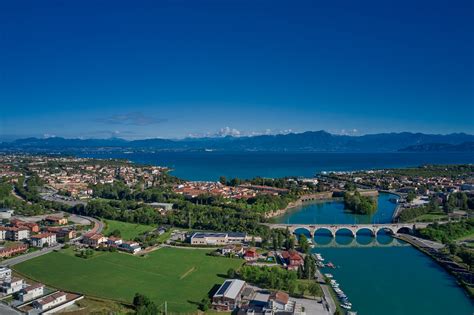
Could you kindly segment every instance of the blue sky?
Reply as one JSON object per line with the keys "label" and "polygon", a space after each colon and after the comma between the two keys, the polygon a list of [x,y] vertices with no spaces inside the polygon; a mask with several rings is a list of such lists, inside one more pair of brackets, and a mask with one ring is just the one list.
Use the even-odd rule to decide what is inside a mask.
{"label": "blue sky", "polygon": [[474,132],[474,10],[472,1],[279,1],[245,0],[185,1],[167,1],[98,1],[1,1],[0,9],[0,137],[5,138],[52,135],[71,137],[121,137],[129,139],[156,137],[178,138],[190,135],[254,134],[325,129],[334,133],[366,134],[379,132],[416,131],[431,133]]}

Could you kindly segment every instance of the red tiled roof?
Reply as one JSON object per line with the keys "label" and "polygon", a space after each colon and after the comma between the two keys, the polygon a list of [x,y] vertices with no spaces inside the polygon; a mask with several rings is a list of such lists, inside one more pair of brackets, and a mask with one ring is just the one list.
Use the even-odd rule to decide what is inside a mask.
{"label": "red tiled roof", "polygon": [[52,233],[44,232],[46,233],[43,233],[31,236],[31,238],[38,239],[46,238],[52,236],[56,235]]}
{"label": "red tiled roof", "polygon": [[281,291],[277,291],[275,292],[274,292],[270,295],[270,299],[278,302],[283,304],[287,304],[289,300],[289,295],[286,293]]}

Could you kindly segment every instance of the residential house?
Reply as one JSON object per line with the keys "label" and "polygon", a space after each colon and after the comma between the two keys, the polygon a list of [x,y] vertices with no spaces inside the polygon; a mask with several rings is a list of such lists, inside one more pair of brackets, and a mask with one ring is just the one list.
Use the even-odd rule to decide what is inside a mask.
{"label": "residential house", "polygon": [[139,243],[131,241],[125,241],[117,247],[120,250],[126,251],[130,253],[135,254],[140,251],[141,251],[141,247],[140,247]]}
{"label": "residential house", "polygon": [[282,258],[286,264],[288,270],[297,270],[300,265],[301,267],[304,263],[304,260],[299,253],[294,250],[290,250],[288,251],[284,251],[280,254]]}
{"label": "residential house", "polygon": [[123,243],[123,240],[119,238],[113,236],[109,236],[107,240],[107,245],[113,247],[117,247]]}
{"label": "residential house", "polygon": [[276,291],[271,294],[268,301],[268,309],[272,310],[273,313],[286,312],[292,314],[294,310],[295,304],[295,302],[289,300],[289,296],[287,293],[280,291]]}
{"label": "residential house", "polygon": [[47,232],[31,236],[31,242],[34,247],[36,247],[53,246],[57,244],[56,235],[57,234]]}
{"label": "residential house", "polygon": [[242,290],[243,291],[246,285],[245,281],[240,280],[236,279],[228,279],[222,284],[214,295],[212,299],[212,306],[214,310],[221,311],[231,311],[240,306]]}
{"label": "residential house", "polygon": [[21,241],[27,239],[29,239],[30,235],[30,231],[28,228],[24,227],[8,227],[6,231],[6,240],[15,241]]}
{"label": "residential house", "polygon": [[92,247],[97,247],[102,244],[107,242],[107,238],[102,235],[103,234],[97,233],[90,233],[84,235],[82,241],[85,244]]}
{"label": "residential house", "polygon": [[26,287],[21,290],[20,299],[21,302],[26,302],[37,298],[43,295],[44,293],[44,285],[40,283],[36,283],[38,284],[31,285]]}
{"label": "residential house", "polygon": [[254,248],[250,248],[246,250],[244,254],[244,259],[248,262],[258,261],[259,255],[256,249]]}
{"label": "residential house", "polygon": [[[10,257],[10,256],[21,253],[27,251],[28,247],[28,245],[22,243],[18,243],[20,244],[17,244],[2,248],[0,248],[0,258]],[[1,280],[1,276],[0,278]]]}
{"label": "residential house", "polygon": [[34,233],[38,233],[40,230],[40,228],[38,224],[34,222],[28,222],[17,219],[14,219],[10,221],[10,223],[13,227],[22,228],[26,228],[30,230],[30,232]]}
{"label": "residential house", "polygon": [[3,226],[0,226],[0,240],[6,240],[7,232],[8,228]]}
{"label": "residential house", "polygon": [[32,306],[36,309],[40,310],[41,311],[45,311],[61,304],[65,303],[67,299],[67,296],[65,292],[64,292],[59,291],[54,293],[43,298],[37,300],[32,303]]}
{"label": "residential house", "polygon": [[4,281],[3,280],[11,278],[12,272],[10,268],[4,267],[0,267],[0,280]]}
{"label": "residential house", "polygon": [[237,255],[242,255],[244,251],[243,247],[241,245],[237,244],[229,244],[220,249],[220,252],[224,255],[230,254]]}
{"label": "residential house", "polygon": [[70,228],[64,227],[48,227],[47,226],[46,231],[51,233],[55,233],[57,238],[60,239],[66,239],[64,238],[70,239],[74,239],[76,236],[76,231]]}
{"label": "residential house", "polygon": [[64,225],[68,224],[68,219],[64,217],[56,216],[48,216],[43,220],[49,224],[60,225]]}
{"label": "residential house", "polygon": [[23,289],[25,283],[23,279],[15,277],[13,277],[8,279],[4,280],[1,286],[1,291],[5,294],[12,294],[18,292]]}

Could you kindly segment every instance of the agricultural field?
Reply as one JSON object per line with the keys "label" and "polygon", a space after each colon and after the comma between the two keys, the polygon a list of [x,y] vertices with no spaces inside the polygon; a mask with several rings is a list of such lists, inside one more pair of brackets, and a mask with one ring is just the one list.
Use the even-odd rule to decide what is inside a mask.
{"label": "agricultural field", "polygon": [[111,220],[103,220],[106,226],[104,231],[104,235],[108,235],[110,233],[115,230],[119,230],[121,234],[121,238],[125,240],[132,240],[139,235],[145,232],[148,232],[156,229],[156,226],[145,225]]}
{"label": "agricultural field", "polygon": [[131,303],[134,295],[138,292],[148,296],[159,305],[167,301],[169,310],[173,312],[189,312],[196,311],[200,300],[213,289],[224,281],[224,276],[229,268],[238,269],[244,261],[237,259],[207,256],[210,250],[192,249],[162,248],[143,257],[138,257],[127,254],[115,252],[101,252],[88,259],[75,257],[72,249],[63,250],[55,252],[15,265],[13,269],[17,272],[32,279],[60,289],[72,291],[95,297],[104,298],[126,303]]}

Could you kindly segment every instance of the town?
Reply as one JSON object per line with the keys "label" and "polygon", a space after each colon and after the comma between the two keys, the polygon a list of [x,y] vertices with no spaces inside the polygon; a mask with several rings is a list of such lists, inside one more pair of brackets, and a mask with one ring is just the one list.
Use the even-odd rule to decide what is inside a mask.
{"label": "town", "polygon": [[[211,181],[186,181],[172,176],[166,167],[138,165],[125,161],[25,155],[0,155],[0,219],[0,255],[2,290],[5,312],[19,312],[31,314],[47,314],[78,309],[97,310],[96,295],[109,301],[100,308],[126,313],[141,309],[149,309],[156,313],[166,313],[169,306],[176,312],[188,312],[196,309],[245,314],[351,314],[352,304],[331,272],[336,265],[314,252],[318,247],[315,238],[319,225],[312,225],[310,233],[296,232],[297,225],[272,223],[273,218],[305,205],[327,200],[341,202],[349,196],[371,201],[382,193],[390,193],[396,209],[391,220],[396,229],[373,225],[375,238],[379,230],[388,230],[393,236],[425,250],[470,288],[470,237],[455,244],[432,248],[420,239],[434,235],[430,223],[439,222],[439,226],[470,226],[474,199],[472,166],[428,166],[419,168],[350,172],[325,172],[311,178],[292,177],[277,179],[260,178]],[[135,278],[143,280],[136,287],[122,286],[118,293],[102,293],[114,285],[112,280],[133,282]],[[83,286],[78,276],[103,280],[104,285]],[[163,291],[157,290],[146,278],[155,279]],[[195,300],[194,304],[182,303],[186,295]],[[456,257],[445,250],[456,245]],[[171,283],[181,280],[185,288],[176,287]],[[167,289],[173,292],[172,298],[163,294]],[[167,276],[168,282],[159,282],[157,278]],[[63,266],[69,266],[78,272],[71,273]],[[160,273],[162,269],[168,270],[166,275]]]}

